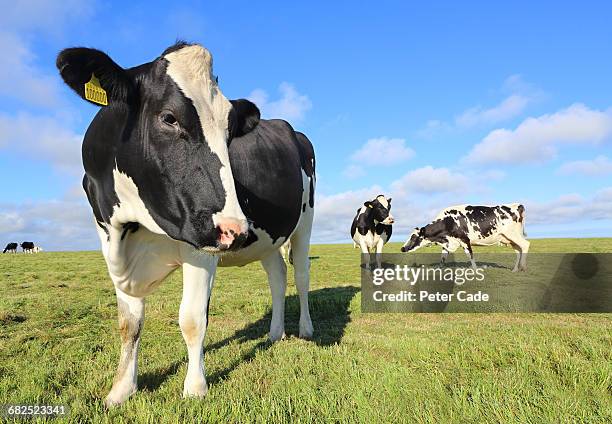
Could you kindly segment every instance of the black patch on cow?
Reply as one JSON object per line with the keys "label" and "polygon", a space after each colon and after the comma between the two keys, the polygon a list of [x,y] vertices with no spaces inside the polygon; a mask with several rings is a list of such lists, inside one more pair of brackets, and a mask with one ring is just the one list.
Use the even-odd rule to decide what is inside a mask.
{"label": "black patch on cow", "polygon": [[466,216],[471,224],[475,226],[477,230],[483,237],[487,237],[493,234],[497,227],[496,223],[497,219],[495,213],[496,207],[480,206],[466,206]]}
{"label": "black patch on cow", "polygon": [[376,225],[376,229],[375,230],[376,234],[381,235],[386,234],[388,242],[391,237],[392,233],[392,226],[390,225],[380,224],[380,223]]}
{"label": "black patch on cow", "polygon": [[239,99],[237,100],[231,100],[232,108],[229,115],[228,122],[230,141],[235,137],[240,137],[252,131],[258,124],[260,120],[260,112],[256,105],[248,100],[244,99]]}
{"label": "black patch on cow", "polygon": [[[238,197],[241,208],[254,227],[263,229],[275,241],[282,237],[287,238],[294,230],[301,214],[303,190],[301,169],[303,164],[309,161],[304,143],[309,141],[304,137],[300,139],[288,123],[281,120],[260,120],[259,125],[251,132],[244,136],[235,138],[229,146],[229,154]],[[247,246],[256,240],[250,234],[243,247]],[[311,171],[311,178],[315,178]]]}
{"label": "black patch on cow", "polygon": [[521,222],[523,222],[525,214],[525,208],[522,204],[518,206],[519,217],[518,221]]}
{"label": "black patch on cow", "polygon": [[123,231],[121,236],[121,240],[124,240],[125,236],[129,233],[128,232],[132,233],[136,232],[139,228],[139,224],[136,222],[130,222],[123,224]]}
{"label": "black patch on cow", "polygon": [[505,205],[498,206],[502,211],[506,213],[507,216],[511,217],[514,221],[518,222],[519,218],[516,213],[513,212],[511,208]]}
{"label": "black patch on cow", "polygon": [[306,203],[303,203],[302,208],[302,212],[305,212],[306,208]]}

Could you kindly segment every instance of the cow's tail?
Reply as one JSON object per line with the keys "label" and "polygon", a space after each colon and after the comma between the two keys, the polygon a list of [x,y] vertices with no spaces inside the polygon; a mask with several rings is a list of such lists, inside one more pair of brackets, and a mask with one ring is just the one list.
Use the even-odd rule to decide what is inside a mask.
{"label": "cow's tail", "polygon": [[522,227],[522,232],[524,237],[527,237],[527,234],[525,230],[525,209],[524,205],[520,204],[518,207],[519,217],[519,222],[521,223]]}

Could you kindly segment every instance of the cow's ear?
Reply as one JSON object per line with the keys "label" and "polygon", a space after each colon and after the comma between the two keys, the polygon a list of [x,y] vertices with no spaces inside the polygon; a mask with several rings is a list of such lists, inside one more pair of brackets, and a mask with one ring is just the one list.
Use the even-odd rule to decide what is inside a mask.
{"label": "cow's ear", "polygon": [[391,203],[392,199],[393,198],[388,198],[387,200],[389,204]]}
{"label": "cow's ear", "polygon": [[369,208],[373,208],[373,205],[371,201],[366,201],[365,203],[364,201],[364,206],[368,207]]}
{"label": "cow's ear", "polygon": [[258,124],[260,120],[260,112],[257,106],[248,100],[244,99],[239,99],[237,100],[231,100],[232,106],[233,106],[229,117],[229,122],[230,138],[240,137],[252,131]]}
{"label": "cow's ear", "polygon": [[56,65],[64,82],[76,92],[82,98],[94,104],[102,106],[129,102],[135,92],[134,83],[125,70],[117,64],[106,54],[98,50],[78,47],[65,49],[60,52],[56,61]]}

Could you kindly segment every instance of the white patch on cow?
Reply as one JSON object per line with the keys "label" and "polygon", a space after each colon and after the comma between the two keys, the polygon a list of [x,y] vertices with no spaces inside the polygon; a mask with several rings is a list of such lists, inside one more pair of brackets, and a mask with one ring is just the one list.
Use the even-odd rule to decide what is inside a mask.
{"label": "white patch on cow", "polygon": [[168,62],[167,73],[179,87],[185,96],[192,101],[200,120],[204,136],[213,153],[217,155],[221,163],[220,176],[226,195],[224,209],[212,216],[213,222],[216,226],[225,219],[233,219],[238,221],[244,233],[247,229],[246,218],[239,205],[235,189],[234,181],[231,169],[227,144],[229,134],[228,129],[228,120],[232,105],[221,92],[212,73],[212,57],[208,50],[198,45],[190,45],[168,54],[164,57]]}
{"label": "white patch on cow", "polygon": [[389,205],[389,204],[385,196],[384,195],[380,195],[375,198],[382,204],[382,206],[386,209],[388,209]]}
{"label": "white patch on cow", "polygon": [[113,172],[114,186],[115,192],[119,200],[119,205],[113,206],[113,214],[111,218],[111,225],[120,229],[126,222],[136,222],[145,227],[151,232],[162,235],[167,235],[154,220],[139,195],[139,191],[132,178],[115,168]]}

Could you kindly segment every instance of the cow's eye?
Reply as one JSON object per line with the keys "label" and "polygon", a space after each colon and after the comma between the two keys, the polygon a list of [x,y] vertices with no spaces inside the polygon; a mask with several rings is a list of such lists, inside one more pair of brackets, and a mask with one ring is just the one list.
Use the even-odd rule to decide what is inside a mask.
{"label": "cow's eye", "polygon": [[163,112],[161,115],[161,119],[163,123],[172,126],[174,126],[178,124],[178,122],[173,114],[169,112]]}

